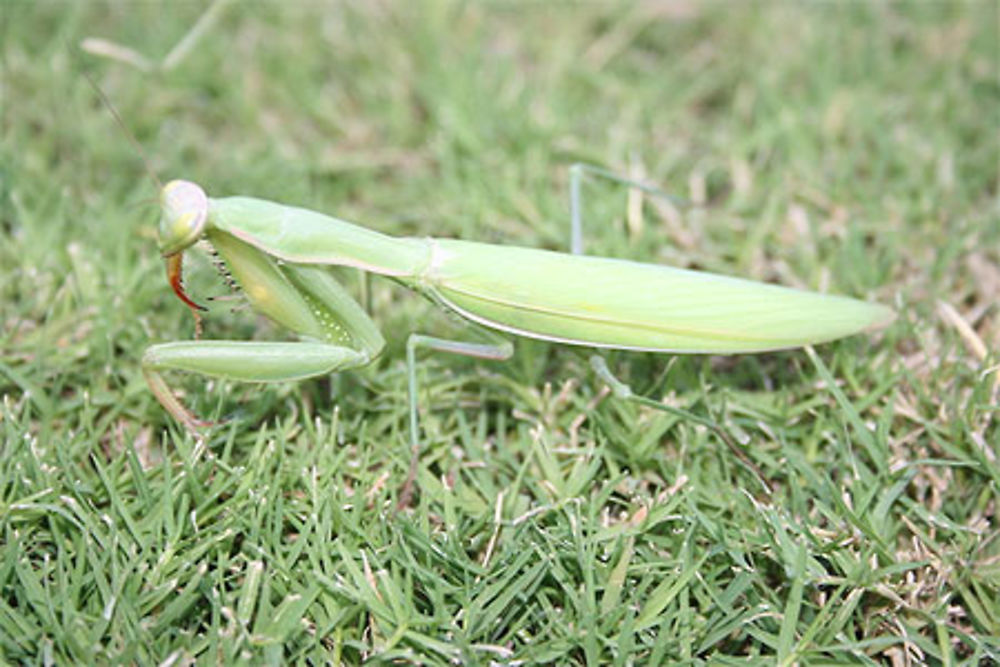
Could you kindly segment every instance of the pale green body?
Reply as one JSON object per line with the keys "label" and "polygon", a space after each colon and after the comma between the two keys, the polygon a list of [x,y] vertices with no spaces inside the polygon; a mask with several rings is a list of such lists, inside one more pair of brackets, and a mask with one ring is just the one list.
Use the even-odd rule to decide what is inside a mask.
{"label": "pale green body", "polygon": [[[686,353],[742,353],[797,347],[848,336],[891,316],[891,311],[881,305],[707,273],[636,262],[458,240],[391,237],[311,211],[244,197],[210,200],[210,238],[225,258],[220,232],[226,232],[265,253],[294,264],[350,266],[396,278],[482,325],[524,336],[595,347]],[[292,320],[278,320],[293,329]]]}
{"label": "pale green body", "polygon": [[[142,362],[149,383],[161,403],[194,433],[202,424],[174,396],[159,373],[170,368],[255,383],[294,380],[367,365],[382,351],[385,341],[372,320],[322,265],[354,267],[393,278],[468,319],[489,328],[535,338],[591,347],[685,353],[743,353],[797,347],[850,335],[892,319],[892,311],[877,304],[710,274],[636,262],[456,240],[392,237],[312,211],[245,197],[211,199],[194,183],[174,180],[162,189],[161,248],[167,258],[175,258],[201,237],[210,241],[255,310],[299,335],[301,342],[246,342],[199,340],[156,345],[148,349]],[[410,390],[411,443],[416,454],[418,441],[415,368],[416,347],[503,360],[513,353],[509,343],[497,345],[451,341],[411,333],[407,346]],[[193,306],[182,289],[177,261],[175,291]]]}

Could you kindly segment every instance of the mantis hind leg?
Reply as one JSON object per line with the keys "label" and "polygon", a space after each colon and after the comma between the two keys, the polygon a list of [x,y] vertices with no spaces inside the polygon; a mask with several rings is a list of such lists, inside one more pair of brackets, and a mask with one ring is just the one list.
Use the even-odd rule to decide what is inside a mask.
{"label": "mantis hind leg", "polygon": [[643,406],[674,415],[686,420],[700,424],[712,431],[757,478],[770,496],[772,489],[763,472],[736,443],[732,437],[722,426],[712,419],[695,414],[689,411],[662,403],[643,396],[636,395],[630,386],[613,375],[604,358],[598,355],[590,356],[590,365],[594,371],[611,389],[616,398],[631,401]]}
{"label": "mantis hind leg", "polygon": [[584,178],[588,175],[599,177],[651,195],[663,198],[679,206],[687,205],[686,200],[672,195],[647,183],[623,176],[599,167],[583,163],[573,163],[569,169],[570,209],[570,222],[571,226],[570,245],[571,253],[576,255],[584,254],[582,211],[582,185]]}
{"label": "mantis hind leg", "polygon": [[271,382],[294,381],[368,365],[372,359],[371,355],[351,348],[316,342],[271,342],[200,340],[169,343],[152,346],[144,353],[142,365],[144,374],[152,391],[163,406],[195,436],[199,436],[199,429],[211,424],[195,417],[172,392],[161,375],[163,370],[177,370],[244,382]]}
{"label": "mantis hind leg", "polygon": [[513,354],[513,346],[510,341],[504,340],[483,329],[483,333],[496,341],[491,343],[483,343],[445,339],[415,333],[409,336],[406,347],[409,403],[409,425],[411,456],[407,477],[400,492],[397,509],[407,507],[410,503],[420,455],[419,423],[418,414],[418,395],[416,371],[416,355],[418,348],[423,348],[482,359],[502,361],[510,358]]}

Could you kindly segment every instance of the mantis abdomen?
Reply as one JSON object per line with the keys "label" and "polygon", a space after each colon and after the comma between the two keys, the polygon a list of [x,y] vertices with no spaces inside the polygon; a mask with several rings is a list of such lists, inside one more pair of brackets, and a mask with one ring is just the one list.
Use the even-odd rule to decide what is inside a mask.
{"label": "mantis abdomen", "polygon": [[528,248],[503,246],[455,240],[433,240],[434,250],[428,281],[444,302],[470,318],[489,326],[526,336],[597,347],[693,353],[740,353],[797,347],[847,336],[892,319],[892,311],[882,305],[719,275],[631,261],[567,254]]}

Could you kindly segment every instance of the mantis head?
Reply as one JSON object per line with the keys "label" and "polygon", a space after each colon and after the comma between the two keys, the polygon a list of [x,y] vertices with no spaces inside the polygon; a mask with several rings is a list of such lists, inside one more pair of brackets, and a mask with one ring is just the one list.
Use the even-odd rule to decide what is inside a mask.
{"label": "mantis head", "polygon": [[168,279],[177,296],[194,311],[206,309],[190,299],[184,291],[182,283],[182,259],[183,251],[198,241],[204,232],[208,216],[208,198],[203,189],[193,182],[181,180],[172,180],[161,189],[160,197],[162,213],[159,228],[159,236],[160,250],[167,263],[167,273]]}

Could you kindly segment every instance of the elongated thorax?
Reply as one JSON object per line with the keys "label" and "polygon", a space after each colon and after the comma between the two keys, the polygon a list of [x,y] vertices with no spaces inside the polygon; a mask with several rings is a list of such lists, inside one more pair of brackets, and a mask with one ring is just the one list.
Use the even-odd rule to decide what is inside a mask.
{"label": "elongated thorax", "polygon": [[430,261],[430,248],[426,239],[392,237],[336,218],[300,208],[248,197],[231,197],[209,200],[209,219],[211,225],[277,258],[293,263],[349,266],[383,275],[398,277],[413,277],[423,272]]}

